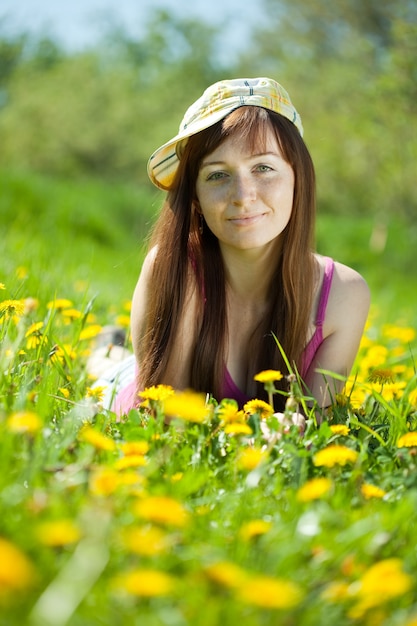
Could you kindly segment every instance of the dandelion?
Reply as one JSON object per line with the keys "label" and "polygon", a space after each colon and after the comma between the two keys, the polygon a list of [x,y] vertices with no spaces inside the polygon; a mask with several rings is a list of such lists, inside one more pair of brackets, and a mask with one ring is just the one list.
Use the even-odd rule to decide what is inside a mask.
{"label": "dandelion", "polygon": [[116,317],[116,318],[115,322],[117,326],[120,326],[124,328],[129,328],[130,324],[130,319],[131,321],[130,315],[126,314],[121,314]]}
{"label": "dandelion", "polygon": [[89,397],[98,402],[102,402],[107,386],[98,386],[98,385],[94,387],[88,387],[86,390],[86,396]]}
{"label": "dandelion", "polygon": [[67,309],[72,307],[73,305],[72,301],[68,299],[60,298],[61,299],[56,299],[47,303],[47,308],[51,310],[53,309],[55,310],[62,311],[63,309]]}
{"label": "dandelion", "polygon": [[147,465],[147,461],[143,455],[135,455],[131,454],[131,455],[126,456],[119,459],[114,463],[114,468],[117,470],[122,470],[134,467],[142,467]]}
{"label": "dandelion", "polygon": [[237,405],[233,402],[224,402],[219,406],[218,414],[223,424],[239,422],[243,422],[246,421],[246,417],[243,411],[238,409]]}
{"label": "dandelion", "polygon": [[283,579],[264,576],[258,576],[249,578],[240,585],[237,591],[237,596],[240,601],[254,606],[271,609],[288,609],[298,605],[302,598],[302,594],[300,588],[291,582]]}
{"label": "dandelion", "polygon": [[408,398],[410,405],[414,407],[417,407],[417,389],[414,389],[409,393]]}
{"label": "dandelion", "polygon": [[78,435],[79,440],[89,444],[96,448],[97,450],[108,451],[113,451],[117,448],[114,440],[99,432],[95,429],[89,426],[83,426]]}
{"label": "dandelion", "polygon": [[210,408],[206,404],[204,394],[196,393],[192,391],[184,391],[175,393],[167,398],[164,405],[166,415],[171,416],[175,416],[190,422],[199,423],[206,421],[210,413]]}
{"label": "dandelion", "polygon": [[399,438],[397,442],[397,447],[401,448],[402,447],[413,447],[417,446],[417,431],[410,431]]}
{"label": "dandelion", "polygon": [[373,369],[370,373],[368,377],[369,382],[374,383],[379,383],[383,385],[387,383],[393,383],[395,378],[394,373],[391,369]]}
{"label": "dandelion", "polygon": [[272,528],[272,523],[261,519],[252,520],[242,525],[239,531],[239,535],[243,540],[247,541],[259,536],[266,534]]}
{"label": "dandelion", "polygon": [[42,329],[44,325],[44,321],[40,321],[30,325],[28,329],[25,334],[25,337],[28,337],[33,334],[38,334],[41,329]]}
{"label": "dandelion", "polygon": [[138,501],[133,510],[137,516],[147,521],[163,525],[170,525],[178,527],[183,527],[189,523],[189,515],[181,503],[171,498],[162,496],[151,496]]}
{"label": "dandelion", "polygon": [[102,331],[102,326],[101,326],[97,324],[93,324],[88,326],[81,330],[79,337],[80,341],[93,339],[94,338]]}
{"label": "dandelion", "polygon": [[326,601],[333,603],[337,603],[342,602],[350,598],[350,585],[342,581],[334,581],[327,586],[321,594],[321,598]]}
{"label": "dandelion", "polygon": [[9,431],[17,434],[20,433],[32,435],[39,431],[42,427],[43,423],[40,417],[35,413],[31,411],[23,411],[12,414],[8,419],[7,422],[7,427]]}
{"label": "dandelion", "polygon": [[0,537],[0,599],[9,592],[19,592],[24,590],[31,586],[34,581],[35,575],[34,567],[27,557],[17,546],[5,539]]}
{"label": "dandelion", "polygon": [[334,424],[336,425],[331,425],[330,428],[332,432],[333,435],[346,436],[349,434],[350,430],[346,425],[342,424]]}
{"label": "dandelion", "polygon": [[280,381],[283,377],[282,373],[280,371],[274,370],[264,370],[254,376],[254,380],[258,382],[265,383],[274,383],[272,382]]}
{"label": "dandelion", "polygon": [[71,519],[58,519],[44,522],[38,525],[35,532],[38,539],[43,545],[51,547],[58,547],[78,542],[82,536],[79,528]]}
{"label": "dandelion", "polygon": [[259,448],[252,447],[242,450],[237,460],[237,465],[238,469],[250,471],[254,469],[263,461],[267,458],[267,453],[263,451]]}
{"label": "dandelion", "polygon": [[122,482],[118,472],[111,468],[97,468],[90,474],[89,481],[89,489],[92,494],[96,496],[108,496],[114,493]]}
{"label": "dandelion", "polygon": [[332,481],[330,479],[323,477],[317,477],[319,478],[314,478],[308,481],[298,489],[296,496],[300,502],[309,502],[320,498],[329,493],[333,485]]}
{"label": "dandelion", "polygon": [[358,457],[358,453],[354,450],[345,446],[335,445],[331,445],[316,453],[313,458],[313,462],[315,466],[323,466],[331,468],[337,465],[344,465],[348,463],[355,463]]}
{"label": "dandelion", "polygon": [[6,286],[4,285],[5,284],[0,282],[0,290],[6,290]]}
{"label": "dandelion", "polygon": [[6,318],[10,318],[15,316],[20,317],[24,314],[25,308],[23,300],[18,300],[8,299],[0,303],[0,316],[5,316]]}
{"label": "dandelion", "polygon": [[253,433],[252,429],[249,425],[245,423],[235,422],[231,422],[224,427],[224,433],[231,435],[249,435]]}
{"label": "dandelion", "polygon": [[408,592],[412,586],[413,581],[410,575],[403,570],[401,560],[396,558],[389,558],[374,564],[365,572],[358,582],[356,597],[359,601],[352,609],[350,616],[355,618],[359,618],[368,610],[393,599],[401,596]]}
{"label": "dandelion", "polygon": [[149,445],[147,441],[143,440],[136,441],[131,441],[121,444],[120,448],[124,455],[128,456],[129,455],[145,455],[149,450]]}
{"label": "dandelion", "polygon": [[140,397],[144,400],[148,400],[158,402],[163,402],[175,393],[173,387],[167,385],[159,384],[161,385],[151,386],[140,392]]}
{"label": "dandelion", "polygon": [[136,596],[151,598],[169,595],[174,589],[176,580],[174,578],[160,571],[153,569],[139,569],[121,574],[114,579],[115,588]]}
{"label": "dandelion", "polygon": [[382,489],[372,484],[369,483],[365,483],[361,485],[361,492],[365,499],[379,498],[379,499],[383,498],[386,494],[386,492]]}
{"label": "dandelion", "polygon": [[221,587],[231,588],[232,589],[241,586],[248,577],[247,572],[232,562],[226,561],[221,561],[210,565],[205,568],[204,572],[209,579]]}
{"label": "dandelion", "polygon": [[171,545],[172,542],[165,532],[159,528],[151,526],[144,526],[146,527],[132,528],[127,529],[123,534],[123,542],[126,548],[132,552],[144,556],[152,556],[161,554],[167,551]]}
{"label": "dandelion", "polygon": [[63,387],[60,387],[58,390],[66,400],[67,399],[70,397],[70,393],[68,389]]}
{"label": "dandelion", "polygon": [[273,409],[271,405],[266,402],[262,400],[255,399],[247,402],[243,407],[243,411],[249,415],[258,414],[261,419],[266,419],[273,414]]}
{"label": "dandelion", "polygon": [[68,309],[63,309],[62,314],[64,318],[64,319],[68,319],[69,322],[81,318],[83,314],[78,310],[74,308],[66,308]]}
{"label": "dandelion", "polygon": [[389,339],[393,339],[398,341],[404,344],[409,344],[414,340],[416,336],[416,332],[414,328],[410,327],[400,327],[396,325],[390,325],[388,324],[383,327],[383,335]]}

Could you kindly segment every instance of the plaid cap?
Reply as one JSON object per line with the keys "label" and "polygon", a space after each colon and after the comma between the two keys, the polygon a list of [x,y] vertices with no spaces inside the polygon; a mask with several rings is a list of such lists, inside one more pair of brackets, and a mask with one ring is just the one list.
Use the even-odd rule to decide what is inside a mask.
{"label": "plaid cap", "polygon": [[179,160],[178,153],[178,147],[191,136],[213,125],[225,117],[236,108],[249,105],[262,107],[273,111],[282,115],[294,123],[302,137],[303,129],[300,117],[293,105],[287,92],[279,83],[266,77],[256,78],[225,80],[215,83],[206,89],[201,97],[188,108],[180,125],[178,134],[154,152],[148,162],[148,174],[152,182],[158,187],[165,190],[169,189],[177,169]]}

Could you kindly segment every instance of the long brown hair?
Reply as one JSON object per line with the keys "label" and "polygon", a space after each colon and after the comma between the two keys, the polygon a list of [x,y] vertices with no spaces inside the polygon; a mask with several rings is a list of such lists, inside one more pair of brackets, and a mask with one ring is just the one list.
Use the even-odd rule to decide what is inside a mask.
{"label": "long brown hair", "polygon": [[[246,138],[251,147],[264,145],[267,131],[273,129],[284,158],[294,170],[294,196],[291,216],[282,236],[282,252],[274,272],[269,291],[271,295],[269,311],[254,333],[251,342],[250,375],[265,369],[278,369],[286,374],[287,369],[272,334],[277,337],[291,363],[301,370],[303,350],[306,344],[312,304],[315,275],[313,248],[315,213],[315,176],[312,160],[304,142],[295,126],[283,116],[263,108],[243,105],[218,123],[189,138],[179,153],[179,165],[172,188],[168,193],[151,239],[151,246],[158,246],[153,272],[153,290],[148,304],[146,329],[139,348],[141,359],[140,388],[160,383],[163,378],[183,310],[189,279],[195,279],[200,288],[201,312],[197,330],[191,368],[189,386],[196,390],[212,393],[215,398],[221,399],[225,366],[227,334],[225,276],[223,262],[217,239],[206,226],[201,234],[199,227],[199,217],[195,209],[197,175],[203,158],[215,150],[227,136],[236,135]],[[263,397],[263,389],[257,389],[257,397]]]}

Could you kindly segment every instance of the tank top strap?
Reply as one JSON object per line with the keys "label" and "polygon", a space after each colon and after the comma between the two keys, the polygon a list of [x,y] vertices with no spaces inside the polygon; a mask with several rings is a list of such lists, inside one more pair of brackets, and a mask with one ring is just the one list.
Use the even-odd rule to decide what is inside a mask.
{"label": "tank top strap", "polygon": [[334,261],[329,256],[324,259],[326,260],[323,279],[319,302],[317,311],[316,322],[315,321],[316,327],[320,327],[323,325],[326,313],[327,306],[335,267]]}

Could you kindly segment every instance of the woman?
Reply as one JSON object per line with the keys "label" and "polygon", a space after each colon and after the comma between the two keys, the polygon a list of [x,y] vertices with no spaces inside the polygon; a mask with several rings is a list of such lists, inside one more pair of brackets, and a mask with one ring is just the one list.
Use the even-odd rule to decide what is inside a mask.
{"label": "woman", "polygon": [[[166,383],[178,389],[190,388],[212,394],[216,399],[235,398],[241,406],[249,398],[263,398],[263,389],[255,384],[254,375],[266,368],[288,373],[277,340],[320,408],[329,405],[342,383],[316,370],[327,370],[346,377],[350,372],[358,349],[369,307],[369,290],[363,278],[351,268],[314,253],[312,248],[315,216],[315,179],[312,161],[302,137],[303,130],[300,118],[283,86],[268,78],[224,80],[211,86],[187,111],[177,136],[158,149],[149,160],[148,173],[154,184],[167,191],[166,199],[152,236],[150,250],[144,262],[132,302],[132,336],[137,366],[137,378],[119,394],[115,409],[120,413],[132,408],[142,388]],[[285,397],[278,394],[276,410],[281,410]]]}

